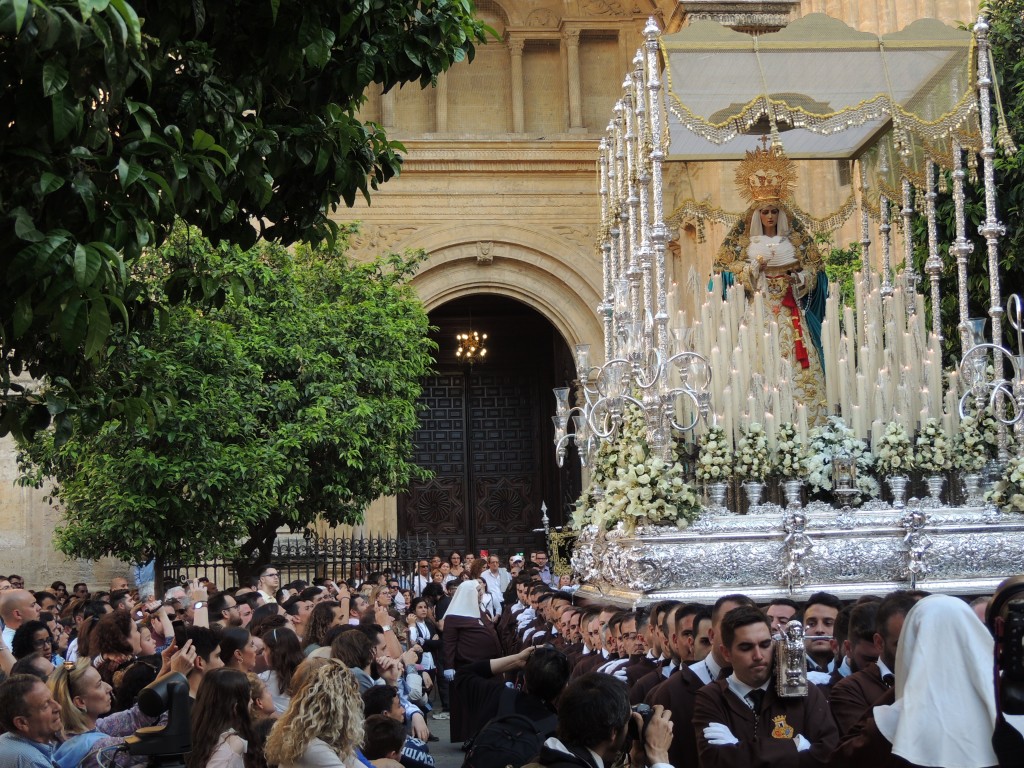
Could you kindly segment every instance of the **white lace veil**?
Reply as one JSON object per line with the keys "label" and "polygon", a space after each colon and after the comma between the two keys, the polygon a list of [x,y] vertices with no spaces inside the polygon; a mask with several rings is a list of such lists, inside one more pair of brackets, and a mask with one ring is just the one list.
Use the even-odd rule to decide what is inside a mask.
{"label": "white lace veil", "polygon": [[751,237],[764,235],[764,233],[759,213],[762,207],[778,207],[777,236],[783,238],[788,238],[790,233],[790,228],[788,220],[788,214],[785,208],[780,205],[774,204],[769,205],[759,206],[751,209],[749,235]]}

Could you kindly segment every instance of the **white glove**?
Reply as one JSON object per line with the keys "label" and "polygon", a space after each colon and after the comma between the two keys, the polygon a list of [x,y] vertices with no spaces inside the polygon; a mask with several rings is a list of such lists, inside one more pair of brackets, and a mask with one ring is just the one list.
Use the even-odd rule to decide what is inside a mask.
{"label": "white glove", "polygon": [[712,745],[717,746],[726,746],[738,744],[739,741],[725,724],[711,722],[703,731],[704,738]]}
{"label": "white glove", "polygon": [[807,676],[809,681],[817,685],[828,685],[831,680],[831,676],[829,673],[817,671],[808,671]]}
{"label": "white glove", "polygon": [[455,669],[445,669],[443,674],[446,680],[451,681],[455,678]]}
{"label": "white glove", "polygon": [[613,677],[625,683],[628,683],[628,679],[625,667],[621,666],[613,672]]}
{"label": "white glove", "polygon": [[802,752],[807,750],[811,748],[811,744],[802,734],[797,734],[794,740],[796,745],[797,751]]}

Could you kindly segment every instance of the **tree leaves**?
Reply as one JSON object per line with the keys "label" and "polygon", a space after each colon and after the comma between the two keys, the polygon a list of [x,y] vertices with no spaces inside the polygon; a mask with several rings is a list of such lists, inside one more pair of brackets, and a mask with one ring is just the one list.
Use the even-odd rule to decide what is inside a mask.
{"label": "tree leaves", "polygon": [[[24,449],[22,482],[33,483],[46,474],[56,480],[55,495],[66,515],[56,537],[59,549],[72,556],[145,560],[152,556],[233,557],[285,523],[299,528],[319,517],[335,523],[357,521],[367,503],[383,494],[395,493],[420,472],[411,462],[419,382],[431,365],[427,315],[406,282],[423,258],[392,255],[378,263],[354,265],[344,257],[344,232],[333,250],[297,246],[294,254],[279,246],[264,245],[250,251],[210,243],[193,230],[178,227],[160,250],[139,261],[148,294],[157,298],[177,267],[202,265],[217,277],[210,286],[241,281],[245,286],[227,294],[220,309],[179,304],[157,323],[128,333],[115,329],[117,343],[100,365],[90,391],[92,402],[81,402],[70,415],[75,431],[41,435]],[[104,302],[89,304],[87,348],[106,336]],[[116,404],[116,417],[90,422],[103,403]],[[87,262],[94,247],[75,248],[75,259]],[[54,411],[68,407],[58,392],[48,402]],[[68,308],[74,315],[84,310],[84,303]]]}
{"label": "tree leaves", "polygon": [[[109,346],[96,335],[105,327],[118,334],[122,322],[150,323],[154,309],[142,296],[146,289],[126,277],[144,250],[162,244],[178,215],[199,226],[215,240],[249,245],[260,237],[285,244],[333,239],[338,229],[329,212],[370,193],[400,170],[402,149],[377,126],[365,125],[356,117],[367,83],[376,82],[387,88],[413,81],[427,83],[446,65],[484,39],[485,29],[462,3],[421,3],[416,0],[338,4],[335,0],[307,0],[282,12],[280,0],[252,4],[241,14],[235,4],[179,0],[15,0],[0,5],[0,49],[8,86],[0,96],[8,127],[0,156],[5,178],[4,208],[0,213],[0,254],[19,269],[0,270],[0,384],[6,392],[14,369],[66,378],[69,390],[90,387],[94,368]],[[7,418],[12,408],[28,410],[29,400],[9,397],[0,402],[0,433],[18,420]],[[224,286],[203,293],[224,295]]]}

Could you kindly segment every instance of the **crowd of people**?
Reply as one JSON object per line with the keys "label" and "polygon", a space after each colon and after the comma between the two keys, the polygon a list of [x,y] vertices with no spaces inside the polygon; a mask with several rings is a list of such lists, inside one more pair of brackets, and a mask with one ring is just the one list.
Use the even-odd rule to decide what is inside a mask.
{"label": "crowd of people", "polygon": [[[129,745],[138,730],[167,725],[169,716],[139,705],[143,694],[177,684],[188,691],[191,742],[184,759],[189,768],[259,768],[263,766],[360,766],[431,768],[431,721],[449,720],[450,739],[464,748],[466,768],[641,766],[660,768],[829,765],[973,768],[1024,763],[1023,725],[996,707],[992,636],[983,621],[987,602],[907,590],[848,602],[821,591],[800,604],[784,597],[760,606],[743,594],[722,595],[712,606],[666,600],[637,610],[580,601],[570,580],[553,574],[543,551],[526,558],[451,554],[417,561],[413,574],[373,573],[363,580],[282,583],[280,570],[271,563],[255,571],[249,584],[222,589],[205,579],[166,585],[161,600],[114,578],[108,591],[91,592],[86,584],[27,591],[20,576],[0,577],[0,671],[0,767],[143,766],[149,762]],[[778,667],[792,669],[792,660],[775,659],[779,636],[797,621],[805,641],[798,666],[807,669],[804,695],[788,695],[776,685]]]}

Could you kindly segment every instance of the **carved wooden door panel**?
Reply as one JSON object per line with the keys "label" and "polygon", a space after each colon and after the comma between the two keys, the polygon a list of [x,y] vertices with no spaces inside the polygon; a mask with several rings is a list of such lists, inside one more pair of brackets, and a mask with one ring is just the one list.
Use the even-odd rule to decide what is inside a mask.
{"label": "carved wooden door panel", "polygon": [[440,550],[446,552],[464,547],[466,524],[466,477],[468,468],[466,463],[465,380],[461,371],[430,376],[424,383],[420,403],[423,407],[420,427],[414,438],[415,448],[413,462],[435,474],[431,480],[412,482],[407,493],[400,494],[398,501],[399,534],[424,534],[436,541]]}
{"label": "carved wooden door panel", "polygon": [[493,372],[479,368],[470,379],[470,439],[472,463],[472,526],[474,550],[484,549],[496,551],[505,559],[510,553],[523,551],[539,543],[532,529],[538,525],[541,488],[537,470],[539,430],[536,377],[528,374]]}
{"label": "carved wooden door panel", "polygon": [[430,377],[423,385],[421,424],[415,438],[415,462],[434,473],[432,480],[416,482],[398,500],[399,530],[401,535],[418,533],[431,536],[441,552],[492,550],[504,556],[531,548],[543,542],[532,530],[539,525],[542,478],[537,468],[541,434],[536,375],[480,369],[443,373]]}

